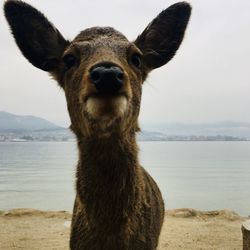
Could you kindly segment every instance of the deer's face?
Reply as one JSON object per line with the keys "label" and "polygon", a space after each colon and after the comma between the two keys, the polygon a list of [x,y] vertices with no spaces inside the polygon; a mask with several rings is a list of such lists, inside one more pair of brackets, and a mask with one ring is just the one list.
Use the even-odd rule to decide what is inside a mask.
{"label": "deer's face", "polygon": [[81,132],[88,130],[107,134],[110,131],[114,129],[122,130],[126,130],[128,126],[135,125],[139,112],[141,94],[141,90],[144,74],[142,54],[140,50],[135,44],[130,42],[120,33],[111,28],[91,28],[80,33],[69,45],[65,50],[62,57],[63,63],[61,72],[59,82],[65,91],[69,111],[72,122],[72,128],[75,130],[84,130]]}
{"label": "deer's face", "polygon": [[4,5],[5,15],[9,23],[18,46],[26,58],[35,66],[50,73],[58,82],[65,92],[69,112],[72,123],[71,127],[76,134],[87,136],[91,135],[106,136],[114,132],[125,132],[137,130],[137,118],[139,113],[140,105],[142,84],[149,72],[155,68],[163,66],[174,56],[182,41],[191,11],[190,5],[184,2],[175,4],[160,13],[133,42],[129,42],[121,33],[109,27],[103,28],[97,27],[84,30],[71,42],[64,39],[60,33],[48,20],[43,14],[31,6],[21,1],[15,0],[7,0]]}

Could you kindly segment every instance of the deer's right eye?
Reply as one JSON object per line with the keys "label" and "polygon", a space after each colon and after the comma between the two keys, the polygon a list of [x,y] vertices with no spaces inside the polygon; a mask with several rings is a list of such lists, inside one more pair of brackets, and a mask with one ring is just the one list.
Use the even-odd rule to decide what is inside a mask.
{"label": "deer's right eye", "polygon": [[77,60],[75,56],[71,54],[68,54],[63,57],[63,61],[67,69],[69,69],[75,65],[77,61]]}

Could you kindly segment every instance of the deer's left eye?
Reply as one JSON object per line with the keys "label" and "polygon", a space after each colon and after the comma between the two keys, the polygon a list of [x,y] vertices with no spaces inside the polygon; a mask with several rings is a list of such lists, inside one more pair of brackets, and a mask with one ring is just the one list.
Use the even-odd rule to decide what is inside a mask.
{"label": "deer's left eye", "polygon": [[63,61],[67,69],[69,69],[75,65],[77,61],[75,56],[71,54],[68,54],[63,57]]}
{"label": "deer's left eye", "polygon": [[136,53],[132,54],[131,58],[131,62],[135,67],[140,68],[141,68],[142,64],[142,57],[139,53]]}

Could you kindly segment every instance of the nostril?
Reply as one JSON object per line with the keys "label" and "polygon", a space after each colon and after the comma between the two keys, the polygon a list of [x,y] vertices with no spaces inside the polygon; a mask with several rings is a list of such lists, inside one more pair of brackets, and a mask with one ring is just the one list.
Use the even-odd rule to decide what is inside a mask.
{"label": "nostril", "polygon": [[97,82],[100,81],[101,77],[101,74],[99,70],[95,70],[95,69],[91,71],[90,77],[93,82]]}
{"label": "nostril", "polygon": [[117,80],[119,81],[123,81],[124,77],[124,76],[123,72],[118,72],[116,75]]}

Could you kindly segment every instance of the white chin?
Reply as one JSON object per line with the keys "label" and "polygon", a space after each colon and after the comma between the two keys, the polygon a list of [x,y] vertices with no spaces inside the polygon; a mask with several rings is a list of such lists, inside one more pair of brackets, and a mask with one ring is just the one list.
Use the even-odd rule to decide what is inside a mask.
{"label": "white chin", "polygon": [[102,98],[93,96],[89,97],[86,103],[86,110],[91,117],[95,119],[99,119],[103,120],[110,119],[118,118],[122,117],[125,113],[127,108],[127,98],[124,96],[117,96],[106,98]]}

